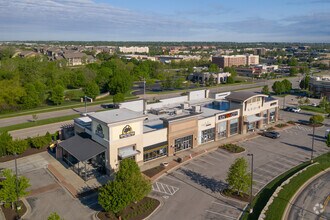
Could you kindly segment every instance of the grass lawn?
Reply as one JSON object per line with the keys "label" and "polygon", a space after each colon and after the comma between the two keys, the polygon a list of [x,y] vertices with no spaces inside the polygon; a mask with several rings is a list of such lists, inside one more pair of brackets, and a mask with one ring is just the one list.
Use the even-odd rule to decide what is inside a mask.
{"label": "grass lawn", "polygon": [[326,114],[325,110],[323,108],[317,107],[307,105],[303,105],[299,107],[303,110],[315,112],[319,113],[323,113]]}
{"label": "grass lawn", "polygon": [[75,115],[71,115],[59,117],[46,119],[42,120],[38,120],[35,122],[27,122],[19,124],[11,125],[12,126],[2,127],[0,128],[0,132],[16,130],[33,127],[49,124],[71,120],[80,116],[79,114],[73,114]]}
{"label": "grass lawn", "polygon": [[[251,214],[247,213],[249,212],[244,212],[241,219],[244,220],[253,220],[258,219],[259,216],[262,210],[270,198],[277,188],[278,187],[286,180],[296,173],[304,168],[310,164],[310,162],[305,162],[293,168],[279,176],[269,183],[257,194],[252,203],[253,207],[253,213]],[[318,162],[323,164],[327,163],[329,167],[330,165],[330,153],[328,153],[316,158],[315,157],[315,162]],[[272,217],[267,219],[282,219],[280,218],[275,218]],[[273,212],[277,212],[280,210],[274,209]],[[272,204],[269,208],[267,213],[269,212],[272,206]],[[286,198],[287,202],[290,198]],[[286,206],[287,205],[284,205],[284,210]],[[282,199],[280,203],[284,201]],[[319,166],[319,171],[321,171]]]}
{"label": "grass lawn", "polygon": [[308,168],[304,171],[298,175],[292,178],[289,184],[285,185],[273,202],[270,206],[266,213],[266,220],[281,219],[288,204],[290,200],[302,185],[307,181],[317,174],[326,169],[330,167],[330,153],[323,155],[316,159],[315,161],[320,163]]}
{"label": "grass lawn", "polygon": [[[86,105],[85,104],[80,102],[68,101],[59,106],[47,106],[49,105],[39,107],[34,109],[24,110],[19,111],[15,112],[5,113],[0,114],[0,119],[5,118],[15,117],[25,115],[38,114],[48,112],[56,111],[74,108],[80,107],[84,107]],[[92,106],[101,104],[107,102],[112,103],[112,96],[108,96],[108,97],[95,101],[92,103],[87,103],[88,106]],[[125,101],[131,100],[136,98],[136,96],[131,95],[127,97],[126,96]]]}

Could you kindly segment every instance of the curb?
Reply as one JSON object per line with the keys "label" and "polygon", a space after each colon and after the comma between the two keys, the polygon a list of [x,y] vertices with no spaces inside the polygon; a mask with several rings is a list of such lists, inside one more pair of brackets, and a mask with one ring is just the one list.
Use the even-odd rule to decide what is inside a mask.
{"label": "curb", "polygon": [[323,170],[311,178],[303,184],[291,198],[288,202],[288,205],[287,205],[283,215],[282,218],[282,220],[284,220],[288,219],[289,210],[290,210],[293,204],[293,202],[298,196],[301,192],[302,191],[313,181],[322,175],[323,175],[330,171],[330,168]]}
{"label": "curb", "polygon": [[25,198],[22,198],[21,201],[23,202],[27,209],[25,213],[21,216],[21,219],[25,219],[24,218],[27,214],[31,213],[31,206],[30,205]]}
{"label": "curb", "polygon": [[221,190],[220,195],[224,198],[225,198],[234,202],[238,202],[239,203],[248,205],[249,203],[250,202],[246,202],[236,199],[232,198],[223,194]]}
{"label": "curb", "polygon": [[158,199],[154,197],[148,196],[149,197],[157,200],[161,203],[154,209],[155,210],[151,213],[145,218],[142,220],[147,220],[148,219],[157,211],[158,211],[159,208],[163,206],[164,202],[163,201]]}

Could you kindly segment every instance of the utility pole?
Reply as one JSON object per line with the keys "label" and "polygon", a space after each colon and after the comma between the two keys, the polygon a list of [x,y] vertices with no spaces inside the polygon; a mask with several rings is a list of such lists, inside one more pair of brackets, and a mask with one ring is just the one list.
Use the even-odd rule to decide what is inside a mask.
{"label": "utility pole", "polygon": [[251,156],[251,178],[250,193],[250,205],[249,203],[250,207],[249,212],[251,214],[253,211],[252,205],[253,191],[252,192],[253,186],[253,169],[254,155],[251,153],[250,153],[246,155]]}

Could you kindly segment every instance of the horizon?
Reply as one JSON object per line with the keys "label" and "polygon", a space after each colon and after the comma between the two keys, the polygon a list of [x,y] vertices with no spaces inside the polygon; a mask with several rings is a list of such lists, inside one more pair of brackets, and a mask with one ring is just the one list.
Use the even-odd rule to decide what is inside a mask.
{"label": "horizon", "polygon": [[117,1],[113,0],[49,0],[41,2],[37,0],[13,0],[9,2],[0,0],[0,27],[3,31],[0,37],[0,41],[74,41],[135,42],[192,42],[273,43],[277,42],[284,43],[330,43],[330,16],[328,12],[330,8],[330,1],[324,0],[292,0],[264,1],[252,0],[248,2],[241,0],[234,0],[229,2],[212,0],[196,1],[183,0],[179,1],[169,0],[165,2],[156,2],[149,0],[134,1],[130,0]]}

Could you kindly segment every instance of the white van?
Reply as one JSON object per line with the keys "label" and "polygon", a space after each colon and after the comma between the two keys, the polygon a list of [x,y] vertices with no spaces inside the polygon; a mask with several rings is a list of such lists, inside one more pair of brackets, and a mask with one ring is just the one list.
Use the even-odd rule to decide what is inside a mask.
{"label": "white van", "polygon": [[330,133],[330,129],[327,129],[325,132],[325,137],[326,139],[329,133]]}

